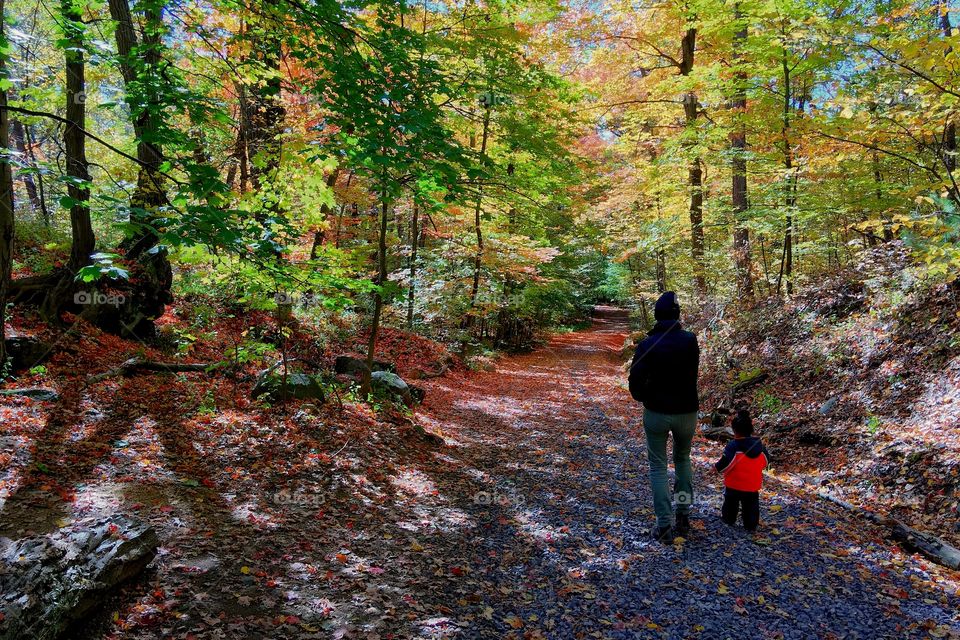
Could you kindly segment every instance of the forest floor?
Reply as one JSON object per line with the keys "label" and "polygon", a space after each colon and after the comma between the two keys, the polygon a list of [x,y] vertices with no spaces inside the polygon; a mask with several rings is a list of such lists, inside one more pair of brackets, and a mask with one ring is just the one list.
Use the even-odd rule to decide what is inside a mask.
{"label": "forest floor", "polygon": [[[502,358],[493,372],[454,371],[423,383],[428,398],[412,419],[445,439],[443,446],[420,436],[405,414],[375,414],[360,403],[263,408],[249,403],[206,411],[205,398],[231,396],[233,382],[203,387],[182,376],[151,374],[88,385],[77,372],[90,358],[85,341],[50,365],[62,398],[54,404],[17,400],[2,407],[4,469],[0,535],[17,536],[54,529],[78,518],[123,512],[151,522],[161,535],[161,553],[145,577],[117,594],[76,636],[88,638],[727,638],[960,638],[960,577],[898,549],[870,525],[793,484],[774,470],[763,491],[761,531],[756,537],[718,522],[720,481],[710,468],[722,445],[697,438],[694,449],[697,497],[692,536],[669,546],[649,541],[653,521],[639,408],[625,391],[621,350],[627,331],[626,319],[607,309],[588,330],[558,335],[534,353]],[[121,346],[100,335],[96,348]]]}

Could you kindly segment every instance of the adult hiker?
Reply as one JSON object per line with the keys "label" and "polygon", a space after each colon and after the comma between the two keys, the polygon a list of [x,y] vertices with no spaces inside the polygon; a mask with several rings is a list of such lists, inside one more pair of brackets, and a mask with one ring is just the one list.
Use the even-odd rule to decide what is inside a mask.
{"label": "adult hiker", "polygon": [[[652,532],[653,537],[662,542],[671,541],[673,534],[686,536],[689,531],[689,513],[693,498],[692,469],[690,459],[691,444],[696,429],[699,404],[697,385],[699,358],[699,350],[696,335],[682,328],[680,321],[680,307],[674,292],[668,290],[656,302],[654,313],[656,323],[646,338],[638,344],[629,373],[629,389],[633,398],[644,405],[643,423],[647,446],[650,480],[657,523]],[[676,513],[674,522],[671,495],[668,485],[667,439],[672,434],[675,472],[674,496],[676,501]]]}

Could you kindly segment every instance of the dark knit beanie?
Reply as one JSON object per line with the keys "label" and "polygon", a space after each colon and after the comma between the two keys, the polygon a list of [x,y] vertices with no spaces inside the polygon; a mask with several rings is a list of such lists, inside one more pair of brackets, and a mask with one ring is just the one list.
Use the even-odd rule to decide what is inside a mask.
{"label": "dark knit beanie", "polygon": [[660,296],[655,305],[654,312],[655,319],[659,321],[664,320],[668,321],[673,320],[679,320],[680,316],[680,307],[677,301],[675,292],[671,291],[667,291]]}

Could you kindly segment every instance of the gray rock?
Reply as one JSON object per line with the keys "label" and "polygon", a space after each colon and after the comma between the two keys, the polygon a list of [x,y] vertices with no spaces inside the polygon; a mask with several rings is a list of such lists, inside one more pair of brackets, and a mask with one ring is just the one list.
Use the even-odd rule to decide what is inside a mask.
{"label": "gray rock", "polygon": [[34,337],[28,336],[11,336],[5,340],[6,351],[11,361],[13,371],[26,370],[41,364],[49,358],[52,353],[52,346]]}
{"label": "gray rock", "polygon": [[279,364],[260,372],[251,394],[252,398],[256,399],[262,396],[267,396],[273,399],[306,399],[323,401],[325,396],[322,386],[315,377],[306,374],[289,372],[284,379],[283,371],[278,371]]}
{"label": "gray rock", "polygon": [[[340,356],[336,358],[334,365],[334,371],[339,374],[356,375],[362,374],[367,368],[365,360],[348,356]],[[393,373],[397,372],[394,364],[387,362],[374,360],[372,367],[372,372],[384,371]]]}
{"label": "gray rock", "polygon": [[827,415],[833,411],[836,407],[839,401],[839,397],[835,396],[829,399],[821,405],[818,411],[822,415]]}
{"label": "gray rock", "polygon": [[159,542],[155,531],[148,525],[120,515],[97,520],[79,522],[46,536],[31,537],[18,541],[0,538],[0,610],[4,615],[0,623],[0,640],[31,638],[38,640],[52,640],[63,635],[71,625],[102,600],[107,592],[140,573],[155,557]]}
{"label": "gray rock", "polygon": [[25,397],[40,401],[55,401],[59,399],[59,395],[55,390],[44,388],[25,388],[21,389],[13,389],[0,391],[0,396],[18,396]]}
{"label": "gray rock", "polygon": [[421,388],[408,384],[395,373],[384,371],[376,371],[371,374],[371,384],[374,390],[379,391],[389,396],[399,399],[408,406],[412,406],[423,401],[426,392]]}

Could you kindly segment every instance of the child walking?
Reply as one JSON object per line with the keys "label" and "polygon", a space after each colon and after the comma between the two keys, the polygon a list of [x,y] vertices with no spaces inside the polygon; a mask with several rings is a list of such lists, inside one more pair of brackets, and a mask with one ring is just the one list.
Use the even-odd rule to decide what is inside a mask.
{"label": "child walking", "polygon": [[716,470],[724,474],[724,499],[721,511],[721,518],[727,525],[734,525],[740,511],[745,530],[755,532],[759,522],[759,491],[762,485],[763,470],[768,466],[769,455],[762,441],[753,435],[753,423],[748,411],[740,409],[731,421],[735,438],[727,444],[721,458],[715,465]]}

